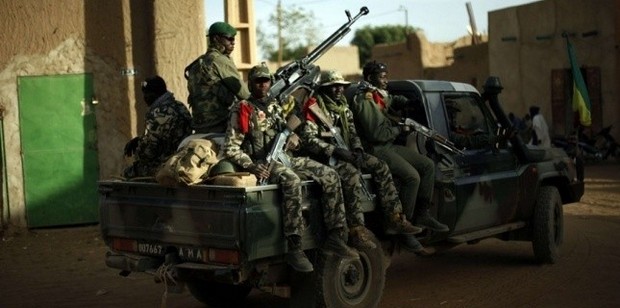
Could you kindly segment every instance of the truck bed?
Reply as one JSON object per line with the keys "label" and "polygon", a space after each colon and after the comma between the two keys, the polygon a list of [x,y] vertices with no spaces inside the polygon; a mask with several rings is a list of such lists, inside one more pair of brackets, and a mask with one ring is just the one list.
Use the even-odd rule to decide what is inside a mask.
{"label": "truck bed", "polygon": [[[278,185],[243,187],[200,185],[188,187],[168,188],[155,183],[118,181],[100,181],[99,186],[100,196],[100,216],[102,235],[108,246],[114,248],[112,241],[116,239],[129,239],[137,241],[137,250],[139,254],[163,255],[167,249],[215,248],[243,251],[245,259],[250,261],[282,254],[285,248],[282,232],[281,209],[281,194]],[[308,221],[321,221],[320,216],[312,220],[311,215],[321,215],[318,204],[320,200],[320,189],[314,182],[308,181],[303,184],[304,215],[306,228],[303,240],[305,248],[315,248],[316,235],[323,232],[322,226],[314,226]]]}

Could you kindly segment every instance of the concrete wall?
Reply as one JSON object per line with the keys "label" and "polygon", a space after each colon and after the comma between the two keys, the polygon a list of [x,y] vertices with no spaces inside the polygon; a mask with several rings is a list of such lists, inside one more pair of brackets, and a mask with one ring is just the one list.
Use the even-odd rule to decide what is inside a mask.
{"label": "concrete wall", "polygon": [[[53,75],[81,73],[93,73],[95,95],[99,101],[96,112],[97,119],[100,178],[108,178],[119,174],[124,164],[122,150],[125,142],[143,130],[142,119],[145,109],[140,91],[140,83],[145,77],[157,73],[167,80],[170,90],[182,101],[186,101],[187,91],[182,73],[184,66],[205,51],[205,30],[202,0],[118,0],[96,1],[64,0],[0,0],[0,39],[4,43],[0,45],[0,107],[3,111],[3,125],[7,183],[7,202],[3,202],[2,221],[14,225],[25,226],[25,213],[18,110],[17,76]],[[137,69],[137,75],[120,74],[125,69]]]}
{"label": "concrete wall", "polygon": [[[524,115],[531,104],[540,105],[542,114],[546,117],[548,123],[553,123],[551,104],[551,71],[555,69],[570,69],[565,39],[561,36],[564,31],[572,35],[570,39],[575,49],[579,64],[583,67],[600,67],[601,76],[602,113],[600,116],[604,125],[616,124],[620,119],[620,105],[618,101],[619,81],[618,45],[620,32],[618,24],[620,0],[546,0],[540,2],[489,12],[489,61],[490,73],[500,77],[504,87],[501,97],[505,110],[513,111],[519,115]],[[620,134],[617,127],[613,132],[617,139]],[[592,31],[596,31],[596,35],[587,35]]]}

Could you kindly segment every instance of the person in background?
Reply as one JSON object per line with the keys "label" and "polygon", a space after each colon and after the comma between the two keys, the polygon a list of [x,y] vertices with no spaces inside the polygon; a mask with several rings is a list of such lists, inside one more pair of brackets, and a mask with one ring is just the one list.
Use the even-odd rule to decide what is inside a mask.
{"label": "person in background", "polygon": [[[364,227],[364,218],[361,207],[361,199],[366,197],[362,189],[362,171],[371,173],[378,192],[380,202],[384,217],[384,228],[386,234],[404,234],[411,235],[421,232],[423,229],[411,225],[402,212],[402,206],[390,172],[386,163],[364,151],[355,127],[353,116],[349,108],[344,92],[345,87],[350,85],[338,71],[323,71],[321,75],[320,84],[315,96],[308,100],[303,109],[303,113],[307,124],[303,126],[302,138],[304,146],[310,153],[310,157],[322,163],[327,164],[333,160],[333,167],[340,175],[345,202],[351,242],[356,243],[368,242],[371,232]],[[329,126],[320,119],[315,112],[320,112],[322,116],[327,117],[329,122],[346,144],[346,148],[339,146]],[[353,246],[359,249],[368,248],[358,244]],[[315,107],[321,111],[313,111]]]}
{"label": "person in background", "polygon": [[230,56],[235,46],[236,29],[227,23],[223,22],[215,22],[208,29],[208,49],[206,53],[195,60],[185,68],[185,76],[187,80],[189,94],[188,103],[192,111],[192,126],[196,133],[225,133],[230,107],[235,101],[247,99],[249,94],[246,84],[242,81],[236,66]]}
{"label": "person in background", "polygon": [[[393,176],[399,180],[401,184],[399,195],[407,218],[416,226],[425,227],[437,232],[448,232],[449,228],[431,216],[429,211],[431,204],[435,178],[435,165],[431,159],[407,147],[394,144],[395,139],[402,134],[410,134],[408,126],[402,126],[388,118],[391,109],[403,109],[407,101],[405,97],[390,95],[387,90],[387,68],[385,64],[373,61],[364,65],[363,72],[363,80],[358,87],[358,90],[350,106],[358,133],[363,143],[367,145],[367,150],[373,155],[386,162]],[[423,254],[427,252],[414,236],[402,237],[405,248],[414,252]]]}
{"label": "person in background", "polygon": [[124,170],[123,176],[127,178],[154,176],[160,166],[170,155],[174,154],[181,140],[191,134],[191,116],[187,108],[180,102],[175,100],[174,94],[168,91],[165,81],[159,76],[146,78],[141,87],[145,102],[148,107],[145,119],[145,131],[143,135],[133,138],[125,145],[124,153],[127,157],[135,156],[134,163]]}
{"label": "person in background", "polygon": [[276,99],[268,99],[267,95],[271,85],[272,76],[265,65],[256,65],[249,71],[249,81],[251,96],[248,100],[234,103],[225,138],[224,155],[227,159],[243,169],[255,175],[259,179],[267,179],[269,183],[280,184],[283,199],[282,206],[283,232],[287,241],[288,249],[285,260],[295,270],[301,272],[313,272],[313,266],[302,249],[302,239],[303,229],[301,180],[313,179],[322,186],[322,200],[321,204],[325,227],[329,232],[323,244],[323,249],[345,258],[359,258],[357,251],[347,246],[348,234],[340,179],[336,171],[306,157],[296,157],[290,156],[291,166],[289,167],[277,162],[271,168],[265,161],[278,135],[285,127],[282,108]]}
{"label": "person in background", "polygon": [[540,148],[551,148],[551,142],[549,134],[549,129],[545,120],[542,114],[540,114],[540,108],[537,106],[532,106],[528,109],[532,118],[532,137],[531,144],[538,146]]}

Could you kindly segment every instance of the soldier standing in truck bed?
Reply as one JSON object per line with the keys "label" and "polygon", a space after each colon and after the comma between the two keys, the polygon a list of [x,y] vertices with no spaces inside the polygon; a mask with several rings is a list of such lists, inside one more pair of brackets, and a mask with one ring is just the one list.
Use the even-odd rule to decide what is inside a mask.
{"label": "soldier standing in truck bed", "polygon": [[306,157],[289,157],[292,165],[288,167],[278,162],[270,169],[265,160],[277,136],[285,126],[282,109],[278,101],[274,99],[267,101],[272,78],[267,66],[259,65],[252,68],[249,74],[249,80],[252,96],[246,101],[237,102],[233,107],[226,134],[224,150],[225,157],[232,162],[255,175],[260,179],[268,179],[269,183],[279,184],[283,194],[282,213],[284,232],[288,245],[288,252],[285,259],[296,271],[307,272],[313,271],[313,267],[302,249],[301,240],[303,229],[301,180],[312,179],[322,186],[322,203],[323,221],[328,232],[327,238],[323,245],[324,249],[346,258],[359,258],[359,254],[346,245],[348,235],[346,229],[345,211],[340,181],[337,172],[332,169]]}
{"label": "soldier standing in truck bed", "polygon": [[224,22],[216,22],[210,26],[208,33],[209,43],[207,52],[198,58],[185,68],[185,74],[188,84],[188,103],[192,110],[192,125],[196,133],[224,133],[226,129],[230,106],[236,101],[245,99],[249,97],[249,92],[246,85],[241,79],[236,66],[230,56],[235,46],[236,29]]}

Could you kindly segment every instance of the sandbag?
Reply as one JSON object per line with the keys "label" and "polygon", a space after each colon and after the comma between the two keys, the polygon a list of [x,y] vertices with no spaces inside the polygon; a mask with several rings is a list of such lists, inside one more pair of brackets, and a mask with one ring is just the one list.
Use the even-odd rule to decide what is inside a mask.
{"label": "sandbag", "polygon": [[161,165],[156,175],[156,181],[162,185],[173,187],[179,185],[187,186],[199,183],[205,178],[210,168],[218,162],[217,152],[218,148],[216,144],[210,140],[200,139],[192,139],[178,149],[176,153],[169,157],[167,161]]}

